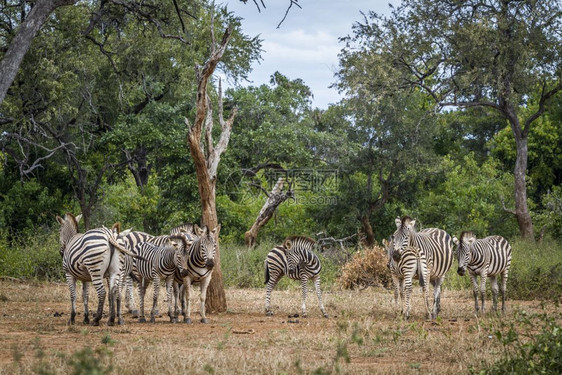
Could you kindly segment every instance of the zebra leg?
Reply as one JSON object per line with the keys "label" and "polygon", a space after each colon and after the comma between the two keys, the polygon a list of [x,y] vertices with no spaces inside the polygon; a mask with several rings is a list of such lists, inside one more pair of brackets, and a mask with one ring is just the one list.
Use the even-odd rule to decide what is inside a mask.
{"label": "zebra leg", "polygon": [[320,280],[319,276],[316,276],[313,281],[315,286],[316,292],[318,299],[320,308],[322,313],[325,318],[328,318],[328,315],[323,304],[322,298],[322,294],[320,286]]}
{"label": "zebra leg", "polygon": [[408,320],[410,314],[411,304],[412,284],[412,280],[411,276],[409,276],[404,278],[404,282],[405,306],[405,310],[403,309],[404,320]]}
{"label": "zebra leg", "polygon": [[157,275],[153,275],[153,306],[151,312],[151,317],[150,321],[151,323],[155,323],[155,319],[158,314],[158,300],[160,284],[160,277]]}
{"label": "zebra leg", "polygon": [[307,288],[308,280],[306,279],[301,279],[302,291],[302,304],[301,308],[302,312],[302,317],[307,317],[306,303],[307,293]]}
{"label": "zebra leg", "polygon": [[76,310],[76,280],[74,277],[67,273],[66,278],[70,293],[71,307],[71,312],[70,316],[69,321],[68,323],[71,325],[75,324]]}
{"label": "zebra leg", "polygon": [[103,278],[98,278],[94,279],[92,276],[93,281],[92,282],[96,290],[98,297],[98,306],[96,314],[92,323],[95,326],[99,326],[99,322],[101,319],[103,314],[103,310],[105,299],[107,294],[104,283]]}
{"label": "zebra leg", "polygon": [[89,298],[88,292],[89,286],[88,282],[82,282],[82,292],[84,308],[84,321],[83,319],[84,324],[88,324],[90,323],[89,316],[88,304]]}
{"label": "zebra leg", "polygon": [[192,322],[191,317],[190,319],[191,307],[191,300],[190,302],[192,288],[191,287],[191,278],[187,276],[184,280],[183,288],[184,288],[182,295],[182,304],[186,305],[187,306],[183,307],[184,323],[191,324]]}
{"label": "zebra leg", "polygon": [[133,279],[130,276],[126,275],[126,279],[125,283],[126,287],[125,297],[126,299],[126,303],[128,310],[131,314],[133,318],[137,318],[139,317],[139,313],[137,309],[135,308],[134,289]]}
{"label": "zebra leg", "polygon": [[496,276],[490,276],[490,281],[492,293],[492,298],[493,302],[492,309],[494,312],[498,312],[497,311],[498,298],[499,288]]}
{"label": "zebra leg", "polygon": [[431,282],[434,289],[433,291],[434,295],[434,299],[432,313],[432,319],[436,319],[440,311],[440,299],[441,285],[444,279],[444,275],[440,277],[435,279]]}
{"label": "zebra leg", "polygon": [[428,290],[429,286],[429,278],[427,274],[427,273],[422,277],[424,278],[424,282],[422,288],[423,296],[427,314],[427,320],[431,320],[433,317],[429,304]]}
{"label": "zebra leg", "polygon": [[265,309],[267,317],[268,316],[272,316],[274,314],[273,313],[270,308],[271,293],[278,281],[278,276],[274,277],[270,276],[270,278],[267,283],[266,288]]}
{"label": "zebra leg", "polygon": [[167,280],[166,281],[166,285],[168,304],[168,315],[170,319],[170,322],[175,323],[177,323],[178,319],[177,318],[176,311],[174,307],[175,300],[175,295],[173,285],[174,281],[173,280],[173,274],[172,277]]}
{"label": "zebra leg", "polygon": [[400,279],[399,281],[400,285],[399,284],[400,291],[401,309],[400,313],[402,314],[404,313],[405,299],[404,291],[405,285],[405,281],[404,279]]}
{"label": "zebra leg", "polygon": [[396,275],[392,275],[392,279],[394,288],[394,299],[395,307],[398,306],[398,302],[400,293],[400,280]]}
{"label": "zebra leg", "polygon": [[180,308],[178,307],[180,304],[179,300],[181,297],[181,287],[175,280],[172,285],[173,290],[174,306],[174,315],[178,318],[181,313]]}
{"label": "zebra leg", "polygon": [[201,290],[200,295],[200,307],[201,323],[208,323],[208,321],[206,317],[205,305],[206,301],[206,295],[209,284],[211,280],[211,275],[213,274],[210,274],[200,281],[200,286]]}
{"label": "zebra leg", "polygon": [[475,307],[475,314],[477,314],[479,313],[478,294],[479,290],[477,278],[477,275],[470,274],[471,280],[473,284],[473,292]]}
{"label": "zebra leg", "polygon": [[114,274],[110,276],[108,284],[109,284],[109,294],[108,296],[110,308],[110,315],[108,321],[108,326],[112,326],[115,324],[116,308],[116,304],[119,304],[117,308],[119,311],[120,305],[120,299],[117,299],[119,283],[117,277],[119,276]]}
{"label": "zebra leg", "polygon": [[481,313],[484,314],[485,312],[485,304],[486,288],[486,284],[488,276],[487,275],[487,270],[483,270],[481,274],[480,287],[481,305],[482,305],[481,309]]}
{"label": "zebra leg", "polygon": [[143,277],[139,282],[139,311],[140,309],[139,322],[141,323],[146,323],[144,304],[145,295],[147,287],[147,283],[145,279]]}
{"label": "zebra leg", "polygon": [[506,290],[508,275],[509,270],[504,270],[502,273],[501,293],[502,297],[502,313],[505,314],[505,304],[506,294]]}

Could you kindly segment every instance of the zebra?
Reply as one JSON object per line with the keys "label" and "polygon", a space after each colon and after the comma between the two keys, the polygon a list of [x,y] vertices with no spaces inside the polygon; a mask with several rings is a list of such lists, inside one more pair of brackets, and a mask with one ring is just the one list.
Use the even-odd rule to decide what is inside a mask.
{"label": "zebra", "polygon": [[[89,325],[88,298],[88,282],[92,282],[98,295],[98,308],[92,324],[97,326],[102,316],[106,292],[103,279],[107,277],[109,281],[109,294],[110,316],[107,324],[111,326],[115,324],[115,310],[117,308],[118,324],[123,324],[121,312],[121,299],[119,293],[119,283],[123,266],[124,258],[122,254],[128,254],[134,256],[125,246],[122,237],[129,232],[125,231],[119,234],[119,228],[116,223],[111,230],[105,227],[90,230],[82,234],[78,233],[78,223],[82,216],[66,213],[63,219],[56,215],[56,220],[61,224],[60,233],[60,254],[62,258],[63,268],[70,291],[71,303],[71,313],[68,324],[75,324],[76,308],[76,281],[80,280],[83,284],[84,323]],[[116,249],[118,250],[118,255],[114,255]]]}
{"label": "zebra", "polygon": [[[463,277],[467,269],[472,280],[476,314],[478,314],[479,307],[478,302],[478,291],[479,287],[477,277],[481,276],[480,285],[481,307],[481,312],[485,313],[485,303],[486,281],[488,277],[491,281],[493,298],[493,310],[497,312],[497,303],[498,291],[501,290],[502,298],[502,313],[505,313],[505,298],[507,281],[511,263],[511,256],[512,250],[510,245],[506,239],[500,236],[491,236],[481,239],[477,239],[473,232],[467,231],[461,233],[460,240],[454,241],[457,246],[458,268],[457,273]],[[497,275],[501,275],[502,279],[501,288],[498,288]]]}
{"label": "zebra", "polygon": [[207,290],[212,277],[212,273],[215,265],[215,258],[219,233],[221,228],[220,224],[210,231],[207,226],[200,228],[196,225],[192,226],[195,234],[189,233],[185,230],[180,231],[181,236],[184,240],[184,245],[188,250],[188,254],[186,270],[185,274],[179,274],[176,270],[175,279],[176,283],[182,286],[175,291],[176,311],[178,299],[180,299],[182,308],[183,321],[189,324],[193,322],[190,317],[191,311],[191,304],[190,299],[192,291],[192,283],[200,283],[200,309],[201,323],[208,323],[205,307]]}
{"label": "zebra", "polygon": [[434,289],[434,299],[432,311],[432,318],[436,319],[440,311],[440,297],[441,285],[453,262],[453,239],[448,233],[441,229],[435,228],[429,228],[416,232],[415,227],[416,221],[407,215],[402,218],[396,218],[395,223],[397,228],[392,237],[394,250],[399,252],[407,246],[412,246],[422,250],[426,256],[427,266],[430,273],[430,281]]}
{"label": "zebra", "polygon": [[[135,246],[134,253],[142,255],[143,260],[133,260],[133,272],[139,279],[140,311],[139,322],[146,322],[144,310],[144,299],[148,282],[152,281],[154,289],[150,322],[154,323],[157,314],[159,289],[162,278],[166,282],[166,286],[168,306],[168,315],[171,322],[177,322],[177,317],[174,312],[172,294],[172,283],[174,280],[174,274],[177,269],[184,278],[187,274],[186,269],[187,265],[188,251],[191,241],[185,239],[181,236],[169,236],[165,245],[159,245],[149,242],[140,242]],[[182,241],[181,246],[178,241]]]}
{"label": "zebra", "polygon": [[427,287],[429,284],[429,271],[427,265],[425,254],[421,249],[411,246],[407,246],[400,252],[394,250],[391,242],[383,239],[383,244],[387,250],[388,266],[392,276],[394,288],[394,296],[395,304],[398,305],[398,297],[400,296],[402,307],[402,313],[405,319],[409,319],[410,307],[410,301],[412,289],[412,280],[417,278],[422,288],[428,319],[431,319],[432,315],[430,310],[428,298]]}
{"label": "zebra", "polygon": [[313,281],[318,299],[321,312],[325,318],[329,318],[323,304],[320,286],[320,279],[319,274],[322,268],[318,256],[311,251],[316,245],[316,241],[310,238],[303,236],[290,236],[284,240],[283,244],[275,247],[269,252],[264,262],[265,268],[265,276],[266,292],[265,307],[266,315],[271,316],[273,313],[270,308],[271,292],[283,275],[285,275],[292,279],[301,281],[302,289],[302,316],[307,317],[306,303],[307,293],[307,284],[309,279]]}

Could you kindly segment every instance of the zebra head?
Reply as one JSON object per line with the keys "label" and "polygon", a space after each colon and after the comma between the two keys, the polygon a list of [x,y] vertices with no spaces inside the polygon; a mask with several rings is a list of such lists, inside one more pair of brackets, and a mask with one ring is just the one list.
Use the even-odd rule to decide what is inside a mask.
{"label": "zebra head", "polygon": [[215,258],[219,233],[221,228],[220,224],[210,231],[207,226],[203,226],[203,228],[199,228],[196,224],[194,227],[196,233],[199,237],[199,242],[200,246],[199,251],[206,268],[210,270],[215,266]]}
{"label": "zebra head", "polygon": [[471,246],[476,239],[476,237],[473,232],[466,231],[461,233],[460,240],[456,241],[457,246],[458,268],[457,272],[461,277],[465,274],[467,266],[470,260],[471,250]]}
{"label": "zebra head", "polygon": [[169,246],[171,246],[176,250],[175,261],[176,266],[180,272],[181,277],[186,277],[188,274],[188,260],[190,249],[194,243],[194,239],[189,235],[183,232],[180,234],[176,234],[169,237]]}
{"label": "zebra head", "polygon": [[391,235],[388,240],[383,238],[382,243],[386,251],[388,260],[387,267],[390,268],[392,261],[393,260],[397,262],[400,260],[401,254],[399,251],[395,251],[393,243],[394,239]]}
{"label": "zebra head", "polygon": [[397,229],[392,236],[393,242],[392,240],[394,251],[398,252],[398,256],[403,249],[410,244],[411,237],[415,231],[415,226],[416,220],[415,220],[408,216],[404,216],[403,218],[396,218],[395,222]]}
{"label": "zebra head", "polygon": [[296,250],[295,252],[295,247],[293,241],[290,239],[286,239],[283,245],[283,246],[287,260],[287,264],[288,272],[290,273],[294,273],[298,266],[300,262],[300,257]]}
{"label": "zebra head", "polygon": [[78,234],[78,224],[83,215],[80,214],[75,216],[70,213],[66,213],[63,219],[62,217],[56,216],[56,220],[61,224],[60,233],[60,249],[59,251],[62,256],[66,247],[66,245],[74,235]]}

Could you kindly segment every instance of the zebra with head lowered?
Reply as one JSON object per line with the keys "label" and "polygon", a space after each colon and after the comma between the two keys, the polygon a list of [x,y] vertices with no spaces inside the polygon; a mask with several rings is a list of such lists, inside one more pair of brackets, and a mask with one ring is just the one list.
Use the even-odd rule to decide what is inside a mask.
{"label": "zebra with head lowered", "polygon": [[[199,227],[195,224],[190,228],[184,227],[179,230],[180,236],[184,238],[184,245],[188,247],[187,254],[187,262],[184,274],[180,274],[176,271],[175,278],[175,282],[181,286],[175,294],[176,298],[176,311],[179,298],[181,301],[182,312],[184,317],[183,322],[190,324],[192,321],[190,317],[191,311],[191,287],[193,283],[199,283],[200,287],[200,314],[202,323],[208,323],[205,306],[207,291],[215,264],[215,258],[219,233],[221,228],[220,224],[210,231],[207,226]],[[186,245],[190,242],[189,246]]]}
{"label": "zebra with head lowered", "polygon": [[[473,232],[466,231],[461,233],[460,240],[454,241],[457,245],[458,267],[457,273],[463,277],[467,269],[472,280],[475,305],[475,313],[479,312],[478,297],[479,287],[477,277],[481,277],[480,285],[481,307],[481,312],[485,313],[485,303],[486,279],[490,278],[492,287],[493,301],[493,310],[497,311],[497,303],[498,291],[501,290],[502,298],[502,312],[505,312],[505,298],[507,281],[511,263],[511,256],[512,250],[510,245],[506,239],[500,236],[491,236],[481,239],[477,239]],[[498,287],[497,276],[501,275],[502,279],[501,288]]]}
{"label": "zebra with head lowered", "polygon": [[140,310],[139,322],[146,322],[144,311],[144,299],[148,283],[152,281],[154,290],[153,295],[153,303],[150,321],[154,324],[158,308],[158,299],[161,280],[165,280],[166,286],[168,306],[168,315],[171,322],[178,322],[173,308],[172,287],[175,272],[178,271],[183,276],[187,275],[186,266],[187,268],[188,248],[191,244],[191,240],[187,240],[182,236],[178,235],[169,237],[165,245],[159,245],[149,242],[140,242],[135,246],[134,253],[141,255],[145,259],[134,259],[133,264],[133,273],[139,280]]}
{"label": "zebra with head lowered", "polygon": [[411,246],[407,246],[400,252],[394,250],[390,241],[383,240],[383,244],[387,250],[388,266],[392,276],[394,287],[394,294],[395,304],[398,304],[398,297],[400,296],[402,307],[402,313],[405,319],[409,318],[412,287],[412,279],[418,279],[423,292],[424,301],[427,313],[428,319],[431,319],[431,313],[429,305],[427,289],[429,282],[429,271],[427,265],[425,254],[421,249]]}
{"label": "zebra with head lowered", "polygon": [[430,281],[434,289],[434,300],[432,312],[432,317],[436,318],[440,311],[440,293],[441,285],[447,272],[452,265],[453,259],[453,240],[451,236],[443,230],[436,228],[429,228],[416,232],[415,227],[416,221],[407,215],[402,218],[396,218],[395,222],[397,229],[393,235],[393,243],[394,251],[400,252],[407,246],[411,246],[422,250],[426,257],[427,264],[430,274]]}
{"label": "zebra with head lowered", "polygon": [[82,234],[78,233],[78,225],[81,215],[75,217],[68,212],[63,218],[56,216],[57,221],[61,224],[60,233],[60,252],[63,263],[63,268],[70,291],[71,301],[71,312],[69,323],[74,325],[76,313],[76,281],[80,280],[83,284],[84,318],[84,323],[89,324],[88,301],[88,282],[92,282],[98,295],[98,308],[92,324],[97,326],[102,316],[106,292],[103,279],[109,278],[109,297],[110,313],[108,325],[114,325],[115,319],[115,310],[117,308],[118,324],[123,324],[121,312],[121,300],[119,292],[119,283],[121,279],[124,259],[123,254],[134,255],[125,248],[122,238],[128,231],[119,234],[117,225],[111,230],[104,227],[90,230]]}
{"label": "zebra with head lowered", "polygon": [[270,306],[271,292],[283,275],[295,280],[300,280],[302,285],[302,316],[307,317],[306,303],[308,280],[312,280],[315,286],[320,308],[324,317],[327,318],[328,316],[323,304],[320,286],[320,279],[319,274],[321,270],[321,264],[316,254],[312,251],[316,245],[316,241],[310,238],[302,236],[291,236],[284,240],[283,245],[279,245],[273,248],[268,254],[265,261],[265,276],[266,292],[265,309],[267,315],[273,315]]}

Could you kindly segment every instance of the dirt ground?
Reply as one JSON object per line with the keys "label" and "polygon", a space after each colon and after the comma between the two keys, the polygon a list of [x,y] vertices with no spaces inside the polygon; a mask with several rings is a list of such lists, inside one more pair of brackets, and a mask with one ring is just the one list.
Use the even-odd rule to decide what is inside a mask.
{"label": "dirt ground", "polygon": [[[288,318],[300,310],[300,293],[299,289],[273,292],[272,305],[276,314],[269,318],[263,313],[264,289],[227,289],[228,309],[226,313],[209,315],[210,324],[199,324],[198,306],[194,306],[193,324],[171,323],[165,313],[154,323],[140,323],[125,313],[125,325],[109,327],[105,316],[100,327],[84,325],[80,313],[74,326],[67,326],[70,307],[68,288],[65,284],[32,282],[0,281],[0,373],[70,373],[80,366],[88,366],[88,361],[79,355],[92,348],[93,365],[120,374],[183,373],[267,374],[290,373],[457,373],[467,373],[471,366],[478,368],[497,359],[501,349],[494,335],[500,320],[492,314],[479,318],[473,314],[471,291],[442,291],[442,315],[435,321],[425,321],[419,290],[415,293],[411,319],[405,322],[397,313],[391,292],[383,289],[369,289],[362,291],[330,291],[323,294],[330,319],[321,317],[315,294],[311,293],[307,302],[309,317]],[[539,301],[508,301],[507,320],[518,310],[539,310]],[[90,290],[90,310],[95,310],[98,300]],[[160,313],[168,311],[162,294],[159,305]],[[153,297],[149,294],[145,303],[151,307]],[[82,311],[80,292],[76,311]]]}

